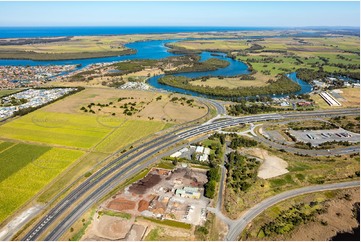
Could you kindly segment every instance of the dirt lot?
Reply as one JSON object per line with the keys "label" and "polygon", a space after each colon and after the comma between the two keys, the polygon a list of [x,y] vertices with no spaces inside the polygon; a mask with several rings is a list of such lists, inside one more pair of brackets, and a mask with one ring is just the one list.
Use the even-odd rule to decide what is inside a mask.
{"label": "dirt lot", "polygon": [[288,165],[287,162],[280,158],[276,156],[268,155],[268,151],[258,148],[253,148],[255,149],[250,149],[246,151],[248,153],[254,156],[261,158],[263,161],[258,171],[258,177],[265,179],[267,179],[285,174],[290,172],[286,169]]}
{"label": "dirt lot", "polygon": [[[170,99],[174,97],[182,98],[182,95],[168,94],[162,94],[150,91],[128,90],[121,90],[106,88],[87,88],[86,90],[66,98],[48,106],[44,110],[51,112],[74,113],[85,113],[79,109],[82,107],[86,107],[91,103],[99,103],[103,104],[111,102],[115,103],[106,107],[98,108],[97,106],[92,108],[96,113],[86,115],[110,115],[115,112],[115,117],[122,118],[132,119],[149,120],[149,117],[154,118],[153,120],[164,121],[169,121],[173,123],[181,123],[193,120],[197,118],[201,117],[207,113],[207,108],[202,104],[194,100],[194,105],[191,106],[184,102],[180,101],[171,102]],[[129,102],[136,102],[140,112],[134,114],[130,116],[123,114],[124,109],[118,107]],[[129,98],[131,97],[134,99],[127,99],[117,102],[118,98]],[[161,95],[161,100],[157,100],[155,99]],[[191,98],[187,97],[187,101]]]}
{"label": "dirt lot", "polygon": [[94,234],[99,237],[112,240],[117,240],[125,238],[132,225],[129,221],[121,218],[104,215],[99,218],[100,219],[96,218],[94,221],[94,227],[93,225],[94,230]]}
{"label": "dirt lot", "polygon": [[89,241],[94,240],[98,241],[111,240],[134,241],[139,241],[143,238],[146,231],[149,225],[136,222],[134,218],[129,220],[122,218],[111,216],[106,215],[98,216],[96,213],[93,218],[93,223],[86,232],[86,233],[82,238],[82,240]]}

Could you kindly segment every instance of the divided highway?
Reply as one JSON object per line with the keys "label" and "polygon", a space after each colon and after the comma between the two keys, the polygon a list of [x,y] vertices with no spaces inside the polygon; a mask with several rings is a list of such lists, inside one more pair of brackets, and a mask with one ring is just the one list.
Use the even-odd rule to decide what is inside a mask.
{"label": "divided highway", "polygon": [[[50,227],[51,224],[58,219],[58,224],[45,238],[45,240],[56,240],[88,209],[100,199],[122,182],[134,175],[157,160],[153,159],[144,164],[149,158],[187,139],[226,127],[238,125],[239,124],[288,118],[306,118],[310,116],[333,116],[359,114],[359,109],[340,109],[338,110],[303,112],[297,112],[282,114],[266,114],[224,119],[207,124],[201,125],[185,130],[185,128],[170,133],[141,145],[123,154],[96,172],[59,202],[30,230],[22,240],[35,240]],[[76,204],[72,211],[68,211],[69,206]],[[93,191],[96,185],[101,185]],[[64,214],[66,216],[60,219]]]}

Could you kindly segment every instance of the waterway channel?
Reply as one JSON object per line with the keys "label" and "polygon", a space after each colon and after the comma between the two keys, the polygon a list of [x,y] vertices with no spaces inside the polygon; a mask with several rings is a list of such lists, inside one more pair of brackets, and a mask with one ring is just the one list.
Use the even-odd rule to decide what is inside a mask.
{"label": "waterway channel", "polygon": [[[139,59],[160,59],[177,55],[167,51],[169,50],[164,44],[180,41],[182,39],[171,39],[169,40],[154,40],[134,42],[124,45],[128,48],[136,50],[136,54],[121,56],[83,59],[67,60],[44,61],[26,60],[16,60],[0,59],[0,65],[22,66],[53,65],[76,65],[80,64],[80,69],[91,64],[100,63],[118,62],[121,61]],[[244,74],[248,74],[249,72],[247,65],[240,61],[228,57],[223,53],[217,53],[217,55],[213,55],[209,52],[202,52],[200,55],[200,61],[204,61],[210,58],[216,58],[225,60],[230,63],[227,67],[212,71],[198,72],[178,73],[172,75],[181,76],[185,76],[191,78],[196,78],[204,76],[220,76],[229,77]],[[148,83],[155,88],[161,89],[163,90],[196,96],[200,96],[212,98],[217,98],[213,96],[202,95],[196,92],[161,84],[157,80],[164,75],[158,75],[148,79]],[[293,94],[302,94],[312,91],[312,86],[296,77],[296,73],[291,73],[287,76],[295,82],[296,82],[301,86],[301,90]],[[288,95],[286,93],[282,95],[277,95],[274,97],[280,97]]]}

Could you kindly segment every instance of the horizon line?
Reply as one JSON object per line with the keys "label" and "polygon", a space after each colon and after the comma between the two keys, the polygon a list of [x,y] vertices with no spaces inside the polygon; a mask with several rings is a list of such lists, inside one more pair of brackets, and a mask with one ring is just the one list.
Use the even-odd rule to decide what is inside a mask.
{"label": "horizon line", "polygon": [[18,25],[10,26],[12,25],[2,26],[0,24],[0,27],[7,27],[11,28],[16,27],[184,27],[188,28],[201,27],[210,28],[214,27],[219,28],[336,28],[360,28],[360,26],[358,25],[328,25],[300,26],[221,26],[213,25],[208,26],[196,25],[195,26],[189,25],[139,25],[31,25],[33,26],[25,25]]}

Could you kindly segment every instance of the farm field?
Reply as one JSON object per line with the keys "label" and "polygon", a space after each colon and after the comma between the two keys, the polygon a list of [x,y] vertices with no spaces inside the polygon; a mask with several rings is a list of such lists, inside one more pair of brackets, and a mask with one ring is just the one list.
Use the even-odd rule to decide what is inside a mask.
{"label": "farm field", "polygon": [[117,128],[112,132],[97,146],[95,148],[96,151],[107,153],[112,153],[119,149],[119,147],[123,147],[136,141],[143,137],[145,137],[158,131],[163,129],[165,126],[164,122],[157,121],[131,120],[126,120],[121,126]]}
{"label": "farm field", "polygon": [[[43,203],[48,201],[64,187],[94,168],[96,164],[102,161],[110,154],[142,138],[179,123],[189,121],[202,116],[208,112],[204,105],[195,101],[192,105],[181,104],[180,95],[159,94],[154,92],[130,91],[110,89],[89,88],[81,92],[65,98],[26,115],[10,120],[0,126],[0,165],[5,168],[0,171],[0,185],[2,206],[0,210],[0,223],[29,201],[37,194],[36,201]],[[116,108],[111,107],[104,107],[104,111],[95,113],[85,113],[79,109],[92,103],[107,103],[112,102],[117,103]],[[130,102],[138,102],[137,107],[144,107],[138,115],[125,115],[119,106]],[[173,113],[177,119],[169,120]],[[175,95],[176,101],[170,101]],[[117,115],[110,115],[113,111]],[[120,97],[122,101],[118,103]]]}
{"label": "farm field", "polygon": [[[46,146],[41,146],[28,144],[14,143],[9,142],[10,148],[0,151],[0,165],[2,168],[0,172],[0,199],[1,203],[0,212],[0,223],[19,208],[41,190],[45,186],[68,167],[71,163],[81,157],[85,153],[81,151],[70,150],[59,148],[54,148]],[[4,142],[0,144],[3,147]]]}
{"label": "farm field", "polygon": [[[208,49],[224,51],[228,53],[251,66],[258,76],[255,75],[256,79],[256,84],[260,80],[266,81],[271,78],[275,78],[276,74],[281,74],[293,72],[300,68],[306,68],[314,70],[318,70],[320,65],[322,65],[323,70],[332,73],[347,70],[353,72],[358,71],[360,63],[358,54],[360,51],[360,41],[359,37],[343,36],[334,36],[330,37],[300,38],[265,38],[257,40],[253,39],[248,42],[245,40],[213,40],[201,41],[197,40],[191,41],[183,41],[174,43],[174,46],[192,50],[203,50]],[[209,85],[215,85],[211,81]],[[247,86],[247,82],[244,82],[245,86]],[[251,47],[255,48],[251,51]]]}
{"label": "farm field", "polygon": [[225,87],[229,88],[248,87],[258,87],[267,85],[266,80],[259,79],[253,80],[240,80],[240,78],[226,78],[220,79],[216,77],[211,77],[213,78],[210,78],[205,81],[199,80],[191,81],[192,86],[193,85],[201,86],[214,87]]}
{"label": "farm field", "polygon": [[180,47],[185,48],[191,50],[221,50],[225,51],[230,50],[242,50],[247,48],[251,45],[245,41],[247,40],[194,40],[190,41],[184,41],[177,43],[171,44],[178,47]]}
{"label": "farm field", "polygon": [[[82,115],[93,117],[100,115],[108,117],[110,116],[115,120],[119,119],[119,123],[123,121],[123,119],[132,120],[140,120],[149,121],[149,117],[154,121],[167,121],[176,124],[190,121],[201,117],[207,113],[207,109],[205,105],[195,100],[194,99],[193,105],[188,105],[179,100],[175,101],[170,100],[175,97],[179,99],[183,97],[182,95],[174,94],[166,94],[149,91],[127,90],[121,90],[106,88],[86,88],[85,90],[66,98],[66,100],[61,100],[44,108],[43,110],[49,112],[57,112]],[[119,107],[129,102],[136,103],[136,107],[139,111],[130,116],[123,113],[124,109]],[[95,111],[95,114],[86,113],[80,109],[84,107],[89,110],[88,105],[92,103],[96,104],[91,109]],[[107,105],[109,106],[101,107],[97,106],[98,103]],[[114,117],[112,115],[112,113],[116,113]],[[123,99],[118,102],[119,98]]]}
{"label": "farm field", "polygon": [[111,130],[111,128],[103,126],[97,121],[96,117],[85,115],[45,112],[41,110],[38,110],[34,112],[19,118],[0,126],[1,138],[30,141],[46,144],[88,149],[94,145],[107,135]]}

